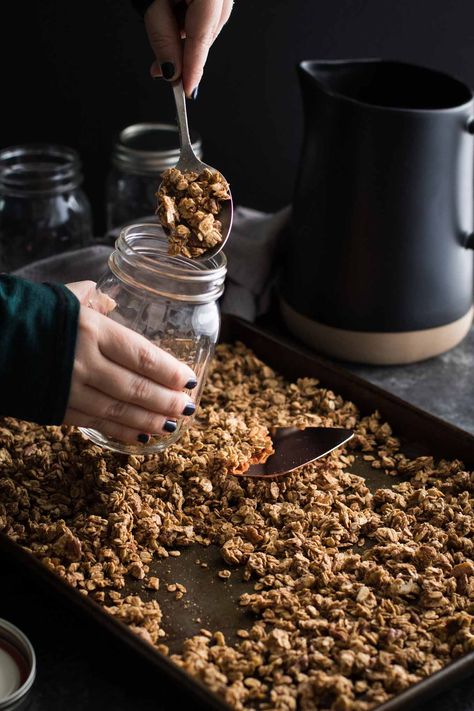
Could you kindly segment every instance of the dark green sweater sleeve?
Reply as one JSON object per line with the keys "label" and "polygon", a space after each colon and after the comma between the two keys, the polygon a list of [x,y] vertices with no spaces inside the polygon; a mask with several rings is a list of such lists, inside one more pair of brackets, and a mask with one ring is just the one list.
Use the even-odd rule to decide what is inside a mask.
{"label": "dark green sweater sleeve", "polygon": [[77,299],[66,287],[56,284],[37,284],[7,275],[0,275],[0,415],[10,416],[43,424],[61,424],[67,405],[71,380],[80,305]]}

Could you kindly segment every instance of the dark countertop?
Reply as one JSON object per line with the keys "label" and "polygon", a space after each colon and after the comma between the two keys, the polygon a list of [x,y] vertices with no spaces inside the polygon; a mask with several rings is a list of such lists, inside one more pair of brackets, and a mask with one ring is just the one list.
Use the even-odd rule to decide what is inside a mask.
{"label": "dark countertop", "polygon": [[[170,711],[174,709],[198,709],[197,704],[186,699],[182,690],[168,682],[145,662],[139,659],[120,642],[47,589],[40,583],[26,578],[16,565],[3,559],[0,590],[0,616],[18,625],[28,636],[36,649],[38,666],[37,680],[33,689],[30,711]],[[448,354],[410,366],[381,368],[345,364],[350,370],[413,403],[474,433],[474,329],[464,342]],[[427,703],[417,707],[417,711],[474,711],[474,681],[472,677]]]}
{"label": "dark countertop", "polygon": [[361,377],[393,393],[419,407],[474,434],[474,326],[464,341],[455,348],[443,355],[413,365],[376,367],[343,363],[344,366]]}

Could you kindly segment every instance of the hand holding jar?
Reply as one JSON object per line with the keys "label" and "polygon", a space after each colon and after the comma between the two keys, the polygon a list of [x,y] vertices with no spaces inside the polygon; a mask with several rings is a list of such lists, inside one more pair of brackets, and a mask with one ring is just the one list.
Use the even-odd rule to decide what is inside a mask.
{"label": "hand holding jar", "polygon": [[[82,432],[95,443],[118,452],[140,454],[154,454],[177,442],[187,428],[197,407],[218,336],[220,323],[218,301],[223,292],[226,273],[226,258],[222,251],[210,259],[192,260],[168,253],[168,240],[160,225],[146,223],[131,225],[123,229],[109,258],[108,269],[85,297],[86,308],[81,309],[82,321],[74,374],[79,390],[73,385],[69,407],[73,410],[66,422],[81,425]],[[84,428],[83,408],[89,403],[89,420]],[[97,417],[94,413],[97,407],[104,414]],[[148,440],[138,438],[145,434],[153,435]],[[188,389],[188,399],[181,393]]]}
{"label": "hand holding jar", "polygon": [[[154,433],[172,433],[177,429],[177,418],[193,415],[196,406],[182,390],[194,388],[198,383],[192,369],[152,343],[143,336],[127,328],[88,306],[96,291],[94,282],[79,282],[67,286],[81,302],[76,349],[69,399],[64,423],[98,430],[103,434],[126,443],[146,445]],[[114,305],[113,300],[104,296],[101,301],[95,299],[94,308],[108,312]]]}

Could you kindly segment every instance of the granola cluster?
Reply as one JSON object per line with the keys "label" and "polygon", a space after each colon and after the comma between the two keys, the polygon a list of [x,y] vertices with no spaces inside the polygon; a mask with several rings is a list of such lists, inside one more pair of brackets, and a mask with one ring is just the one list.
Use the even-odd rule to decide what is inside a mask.
{"label": "granola cluster", "polygon": [[229,184],[219,172],[205,169],[200,173],[194,172],[182,172],[174,167],[163,172],[161,187],[156,195],[158,202],[157,213],[169,239],[169,255],[182,255],[189,258],[200,258],[223,241],[222,224],[217,218],[221,210],[221,203],[230,199]]}
{"label": "granola cluster", "polygon": [[[178,443],[156,456],[120,456],[92,445],[70,427],[41,427],[7,418],[0,429],[0,529],[83,594],[91,596],[109,612],[165,654],[169,653],[161,610],[153,595],[161,581],[149,569],[153,559],[179,555],[183,547],[194,545],[198,551],[211,544],[219,546],[222,563],[218,573],[208,570],[221,586],[242,578],[253,584],[252,591],[241,595],[238,605],[250,615],[249,629],[235,629],[237,641],[227,640],[220,629],[204,630],[185,641],[171,659],[226,700],[233,708],[284,711],[368,711],[474,648],[474,548],[473,475],[458,461],[435,461],[429,456],[407,457],[388,425],[376,413],[362,418],[356,407],[308,377],[289,383],[240,344],[219,346],[196,423]],[[230,474],[267,447],[270,426],[337,426],[355,429],[356,435],[346,447],[279,480],[254,480]],[[371,490],[359,472],[364,468],[386,478],[385,486]],[[189,591],[178,581],[164,587],[183,606]]]}

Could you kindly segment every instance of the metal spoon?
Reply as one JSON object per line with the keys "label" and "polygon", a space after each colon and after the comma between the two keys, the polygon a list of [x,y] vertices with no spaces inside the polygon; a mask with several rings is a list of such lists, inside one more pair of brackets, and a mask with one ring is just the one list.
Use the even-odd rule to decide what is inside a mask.
{"label": "metal spoon", "polygon": [[302,466],[312,462],[328,454],[335,449],[349,441],[355,435],[351,430],[340,428],[318,427],[309,427],[302,430],[291,427],[287,428],[277,427],[271,431],[271,435],[274,452],[265,462],[251,465],[246,471],[239,473],[234,472],[237,476],[261,478],[276,478],[287,474]]}
{"label": "metal spoon", "polygon": [[[183,88],[182,80],[178,79],[172,85],[176,107],[180,144],[180,157],[178,162],[175,167],[182,172],[191,171],[201,173],[206,167],[215,173],[216,169],[201,161],[195,154],[190,139],[188,125],[186,105],[186,100]],[[232,196],[230,193],[230,199],[225,201],[221,204],[221,208],[218,218],[222,225],[222,241],[212,249],[208,250],[202,255],[201,259],[209,259],[219,253],[223,248],[230,234],[233,218],[233,203]]]}

